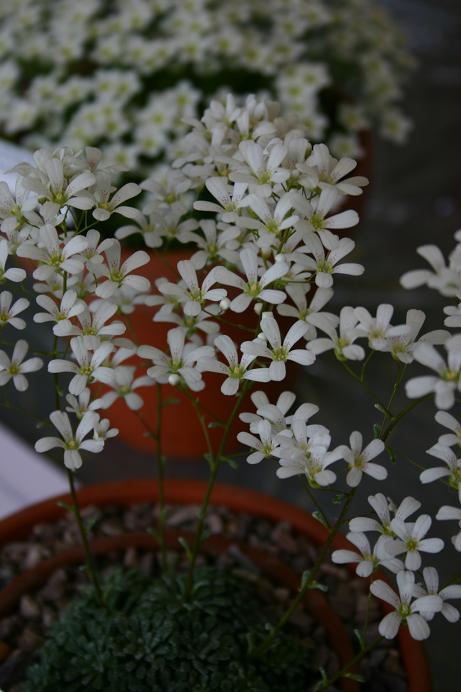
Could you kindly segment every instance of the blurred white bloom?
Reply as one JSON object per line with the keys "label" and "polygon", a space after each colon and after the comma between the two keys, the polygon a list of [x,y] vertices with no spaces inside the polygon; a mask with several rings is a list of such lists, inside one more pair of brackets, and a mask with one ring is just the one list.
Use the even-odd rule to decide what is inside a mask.
{"label": "blurred white bloom", "polygon": [[341,361],[352,360],[362,360],[365,356],[365,352],[362,347],[354,344],[355,340],[366,335],[363,329],[358,328],[358,319],[355,313],[354,308],[346,306],[341,309],[339,320],[339,324],[337,329],[335,323],[328,316],[319,313],[311,315],[311,323],[329,336],[316,338],[308,342],[307,349],[317,355],[329,350],[333,350],[337,359]]}
{"label": "blurred white bloom", "polygon": [[427,453],[445,462],[446,466],[440,467],[434,467],[424,470],[420,475],[420,479],[421,483],[429,483],[442,478],[447,478],[449,485],[457,491],[460,503],[461,503],[461,459],[458,459],[455,453],[448,447],[441,443],[438,443],[427,450]]}
{"label": "blurred white bloom", "polygon": [[21,392],[27,390],[28,386],[28,382],[25,375],[38,370],[43,366],[43,362],[39,357],[34,357],[24,361],[26,355],[29,347],[27,342],[23,340],[18,340],[15,345],[11,358],[2,350],[0,350],[0,386],[3,386],[13,379],[13,383],[16,389]]}
{"label": "blurred white bloom", "polygon": [[8,324],[9,324],[15,328],[21,330],[26,327],[26,322],[21,318],[16,316],[27,309],[29,305],[29,301],[24,298],[20,298],[13,303],[13,296],[11,292],[7,291],[2,291],[0,294],[0,328]]}
{"label": "blurred white bloom", "polygon": [[461,391],[460,373],[461,369],[461,335],[455,335],[447,340],[444,345],[447,352],[447,360],[446,362],[433,346],[427,343],[421,343],[414,349],[414,359],[418,362],[436,372],[437,376],[424,376],[413,378],[406,383],[406,393],[409,398],[415,398],[423,396],[431,392],[435,392],[435,402],[438,409],[449,409],[454,405],[456,391]]}
{"label": "blurred white bloom", "polygon": [[75,361],[60,359],[54,359],[49,362],[47,370],[51,373],[73,373],[73,377],[70,382],[68,388],[70,393],[77,397],[91,382],[100,381],[99,378],[106,370],[110,370],[102,365],[114,348],[112,344],[105,342],[98,346],[94,352],[89,349],[82,337],[73,337],[70,342],[72,353]]}

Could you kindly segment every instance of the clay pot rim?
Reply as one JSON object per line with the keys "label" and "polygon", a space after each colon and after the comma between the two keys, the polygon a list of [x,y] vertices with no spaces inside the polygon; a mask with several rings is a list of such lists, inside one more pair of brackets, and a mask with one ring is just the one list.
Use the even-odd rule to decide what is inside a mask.
{"label": "clay pot rim", "polygon": [[[306,535],[317,545],[323,545],[328,531],[305,510],[273,497],[253,490],[227,484],[219,484],[215,487],[209,506],[226,506],[235,511],[241,511],[278,522],[286,522],[292,525],[297,531]],[[155,502],[158,498],[158,485],[153,479],[137,480],[111,482],[84,487],[77,492],[82,507],[94,504],[100,506],[115,505],[128,506],[132,504],[150,501]],[[29,534],[35,524],[58,520],[66,514],[66,509],[56,503],[71,502],[68,494],[53,497],[25,508],[0,521],[0,547],[8,542],[20,540]],[[421,643],[413,640],[406,628],[401,628],[398,637],[399,646],[408,683],[408,692],[432,692],[430,671]],[[199,504],[202,498],[207,485],[205,481],[176,479],[168,479],[165,486],[165,495],[167,504]],[[351,546],[343,535],[337,535],[332,544],[332,549],[347,549]],[[390,608],[383,604],[383,610],[388,613]]]}

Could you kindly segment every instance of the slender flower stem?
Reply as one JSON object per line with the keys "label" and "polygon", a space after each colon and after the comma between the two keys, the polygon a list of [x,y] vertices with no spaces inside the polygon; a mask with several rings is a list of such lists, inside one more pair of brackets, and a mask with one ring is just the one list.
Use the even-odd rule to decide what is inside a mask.
{"label": "slender flower stem", "polygon": [[324,524],[328,529],[331,528],[331,524],[328,518],[322,508],[320,504],[314,494],[306,478],[305,486],[306,492],[316,509],[320,516]]}
{"label": "slender flower stem", "polygon": [[347,514],[350,505],[354,496],[356,489],[352,489],[348,494],[341,511],[337,519],[329,531],[327,539],[318,555],[316,560],[306,579],[302,583],[297,595],[261,644],[255,651],[255,655],[260,655],[266,652],[270,647],[278,633],[290,619],[301,603],[308,590],[315,587],[316,579],[318,573],[332,545],[333,541],[341,526]]}
{"label": "slender flower stem", "polygon": [[421,403],[431,397],[433,393],[429,393],[419,398],[414,400],[397,414],[391,417],[389,423],[385,429],[381,431],[380,438],[381,440],[386,441],[390,434],[403,418]]}
{"label": "slender flower stem", "polygon": [[[70,492],[72,499],[72,511],[76,520],[82,541],[87,569],[94,587],[96,594],[101,606],[105,607],[104,599],[93,556],[89,545],[87,532],[81,514],[75,487],[73,472],[67,468],[67,474]],[[61,397],[59,385],[59,374],[55,373],[53,376],[55,391],[55,402],[57,411],[61,409]],[[53,357],[59,356],[58,343],[58,337],[55,335],[53,343]]]}
{"label": "slender flower stem", "polygon": [[166,522],[165,493],[165,482],[166,460],[162,452],[162,416],[163,410],[162,389],[161,385],[157,383],[156,387],[157,391],[157,402],[156,439],[157,473],[159,496],[159,531],[158,529],[161,561],[161,567],[165,570],[167,565],[166,546],[165,536]]}
{"label": "slender flower stem", "polygon": [[335,682],[345,676],[353,666],[360,662],[364,656],[368,653],[378,644],[382,641],[382,637],[378,636],[369,644],[361,648],[359,652],[352,658],[336,673],[331,677],[321,682],[321,684],[315,688],[315,692],[320,692],[328,688]]}
{"label": "slender flower stem", "polygon": [[252,383],[244,382],[240,393],[236,401],[232,411],[225,425],[218,450],[216,454],[214,453],[206,423],[203,416],[200,411],[197,399],[187,392],[185,392],[192,404],[201,425],[208,448],[208,459],[211,471],[206,491],[200,508],[197,526],[189,560],[189,566],[186,584],[185,595],[186,600],[190,599],[192,591],[195,566],[200,548],[203,542],[204,536],[205,522],[211,498],[217,479],[229,433],[232,425],[239,410],[242,402]]}
{"label": "slender flower stem", "polygon": [[101,606],[106,607],[106,606],[93,556],[89,545],[88,534],[82,518],[75,487],[73,472],[68,468],[67,472],[72,500],[72,511],[75,517],[81,537],[84,550],[87,569],[89,574],[99,601]]}

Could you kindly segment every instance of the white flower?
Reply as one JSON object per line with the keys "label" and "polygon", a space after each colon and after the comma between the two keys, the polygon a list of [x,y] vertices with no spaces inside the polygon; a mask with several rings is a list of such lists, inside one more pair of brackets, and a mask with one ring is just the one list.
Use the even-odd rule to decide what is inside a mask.
{"label": "white flower", "polygon": [[280,166],[287,153],[287,149],[281,144],[276,144],[271,148],[269,153],[262,148],[259,144],[253,141],[244,140],[239,146],[239,151],[243,159],[243,163],[238,166],[235,171],[231,172],[229,177],[232,181],[246,183],[250,185],[250,189],[265,197],[269,197],[272,192],[272,184],[282,184],[288,179],[290,174],[288,170]]}
{"label": "white flower", "polygon": [[[440,613],[444,616],[447,621],[453,623],[458,621],[460,617],[459,611],[453,606],[445,601],[449,599],[461,599],[461,584],[451,584],[439,590],[439,576],[435,567],[425,567],[423,570],[423,576],[425,584],[425,590],[427,595],[435,595],[441,597],[443,604]],[[431,620],[434,615],[434,611],[428,611],[427,613],[422,610],[421,613],[426,620]]]}
{"label": "white flower", "polygon": [[372,551],[368,539],[364,533],[356,532],[349,532],[346,537],[359,551],[358,553],[352,550],[344,549],[334,551],[331,556],[333,562],[338,564],[357,563],[356,574],[361,577],[368,577],[377,569],[382,566],[395,573],[403,570],[403,563],[389,555],[386,550],[386,543],[390,540],[388,537],[380,536]]}
{"label": "white flower", "polygon": [[230,310],[239,313],[244,312],[254,300],[277,304],[282,303],[286,298],[286,294],[281,290],[266,288],[272,283],[284,276],[288,271],[288,265],[284,262],[276,262],[259,277],[258,273],[258,258],[254,248],[246,248],[240,252],[240,258],[247,280],[223,267],[217,267],[213,270],[215,280],[220,283],[238,288],[242,292],[230,302]]}
{"label": "white flower", "polygon": [[200,368],[203,372],[215,372],[227,376],[221,386],[221,392],[226,395],[232,395],[236,394],[240,386],[241,381],[247,379],[252,379],[252,372],[248,369],[252,362],[256,356],[244,354],[240,360],[234,342],[226,335],[219,335],[214,341],[214,346],[223,354],[227,361],[227,365],[216,359],[202,358]]}
{"label": "white flower", "polygon": [[370,462],[381,453],[385,448],[384,442],[379,439],[374,439],[362,450],[363,438],[360,432],[354,431],[350,436],[350,447],[342,446],[341,451],[344,459],[349,466],[349,470],[346,479],[347,484],[351,487],[358,486],[364,473],[378,480],[384,480],[387,476],[387,469],[380,465]]}
{"label": "white flower", "polygon": [[118,310],[117,305],[103,301],[92,311],[83,303],[83,309],[77,313],[77,317],[79,324],[72,324],[67,321],[58,323],[52,331],[59,336],[82,336],[90,347],[101,340],[115,336],[119,336],[125,333],[126,327],[122,321],[113,321],[108,324],[105,323],[112,318]]}
{"label": "white flower", "polygon": [[104,440],[85,440],[84,438],[94,430],[99,418],[98,414],[94,412],[89,412],[85,413],[78,425],[74,434],[68,415],[60,411],[54,411],[50,416],[51,421],[62,437],[45,437],[38,440],[35,444],[35,451],[43,453],[57,447],[64,450],[64,463],[67,468],[74,471],[82,466],[82,461],[80,450],[88,451],[93,453],[97,453],[101,452],[104,446]]}
{"label": "white flower", "polygon": [[435,421],[452,431],[452,434],[448,433],[440,436],[438,442],[439,445],[447,446],[450,447],[454,445],[461,445],[461,423],[452,415],[445,411],[438,411],[435,416]]}
{"label": "white flower", "polygon": [[110,426],[111,424],[109,419],[99,419],[96,423],[94,427],[94,440],[100,440],[104,441],[112,438],[118,435],[119,431],[117,428],[111,428]]}
{"label": "white flower", "polygon": [[87,240],[82,236],[78,235],[62,240],[53,226],[45,225],[39,231],[40,247],[27,242],[18,247],[17,255],[35,260],[39,263],[33,274],[34,278],[40,281],[48,281],[57,271],[66,272],[72,275],[81,273],[85,267],[79,254],[87,248]]}
{"label": "white flower", "polygon": [[76,415],[78,419],[81,419],[86,412],[96,410],[101,408],[100,401],[97,399],[91,402],[91,391],[89,388],[85,388],[77,397],[71,394],[66,394],[66,400],[68,404],[65,410]]}
{"label": "white flower", "polygon": [[418,516],[415,523],[408,523],[395,516],[391,523],[391,527],[397,538],[388,549],[394,556],[405,552],[405,566],[407,570],[415,571],[419,569],[421,565],[421,559],[420,552],[436,553],[441,551],[444,546],[444,542],[438,538],[424,538],[431,526],[432,520],[428,514]]}
{"label": "white flower", "polygon": [[[333,274],[343,274],[356,276],[361,275],[364,271],[364,267],[356,263],[340,263],[342,259],[354,249],[355,245],[354,241],[348,238],[339,238],[334,235],[323,237],[322,241],[314,234],[310,232],[305,246],[299,248],[300,252],[308,253],[303,260],[303,267],[315,274],[315,282],[318,287],[323,288],[330,288],[333,284]],[[325,249],[329,250],[326,255]]]}
{"label": "white flower", "polygon": [[451,539],[454,546],[457,551],[461,553],[461,508],[444,505],[439,510],[435,519],[445,521],[445,520],[452,521],[458,521],[460,531],[455,535]]}
{"label": "white flower", "polygon": [[412,638],[418,640],[426,639],[430,633],[429,627],[421,612],[428,613],[439,612],[442,608],[443,602],[439,595],[428,595],[415,598],[418,588],[415,583],[415,577],[413,572],[402,571],[397,574],[397,583],[399,595],[394,592],[390,586],[381,580],[375,580],[369,588],[374,596],[390,604],[394,610],[383,618],[379,625],[379,633],[387,639],[394,639],[403,621],[407,624]]}
{"label": "white flower", "polygon": [[323,425],[307,425],[303,419],[293,418],[291,425],[293,437],[279,436],[280,448],[277,452],[279,459],[280,466],[277,470],[277,477],[282,478],[287,478],[297,475],[305,475],[311,487],[322,487],[330,485],[336,481],[336,474],[327,467],[342,458],[340,447],[328,452],[331,439],[329,432]]}
{"label": "white flower", "polygon": [[149,255],[145,252],[141,250],[137,251],[132,254],[121,264],[121,248],[120,244],[117,240],[113,240],[109,246],[105,248],[105,253],[107,264],[102,265],[99,271],[99,275],[107,278],[107,280],[97,286],[96,293],[99,297],[106,299],[113,295],[118,288],[125,287],[129,287],[140,293],[149,291],[150,287],[150,281],[145,277],[131,274],[132,271],[146,264],[150,261]]}
{"label": "white flower", "polygon": [[27,390],[28,386],[28,382],[25,375],[38,370],[43,366],[43,362],[39,357],[34,357],[25,361],[24,360],[28,350],[28,343],[23,340],[19,340],[15,344],[11,360],[3,350],[0,350],[0,386],[3,386],[13,379],[13,383],[16,389],[21,392]]}
{"label": "white flower", "polygon": [[[257,338],[252,341],[243,342],[241,349],[243,353],[254,356],[271,360],[269,368],[263,368],[263,371],[268,371],[269,379],[277,381],[283,380],[286,375],[286,361],[292,361],[304,365],[310,365],[315,361],[315,356],[305,349],[293,349],[294,344],[301,339],[307,330],[307,325],[303,322],[299,321],[291,326],[282,342],[279,326],[271,313],[266,313],[261,320],[261,328],[264,339]],[[257,372],[257,368],[252,372]]]}
{"label": "white flower", "polygon": [[36,323],[57,322],[53,327],[53,334],[61,336],[65,334],[69,334],[71,329],[71,319],[85,310],[85,306],[84,302],[78,299],[77,293],[73,290],[69,289],[63,295],[60,303],[56,303],[49,295],[39,295],[36,299],[37,304],[47,312],[40,312],[35,314],[33,319]]}
{"label": "white flower", "polygon": [[235,222],[238,217],[247,188],[247,183],[241,183],[229,184],[221,177],[209,177],[205,183],[206,187],[211,194],[220,204],[199,200],[194,203],[194,209],[201,211],[213,212],[218,213],[221,220],[227,223]]}
{"label": "white flower", "polygon": [[325,189],[332,187],[345,195],[358,195],[362,194],[362,187],[368,185],[368,179],[362,176],[354,176],[343,180],[341,179],[357,167],[357,162],[351,158],[343,157],[339,161],[330,154],[328,147],[324,144],[314,144],[311,154],[306,161],[306,164],[300,166],[300,170],[304,172],[304,178],[300,178],[302,183],[312,189],[316,188]]}
{"label": "white flower", "polygon": [[[310,315],[320,312],[333,296],[333,290],[317,288],[311,298],[309,305],[307,303],[306,287],[298,284],[288,284],[286,288],[286,292],[293,302],[294,306],[284,303],[277,306],[277,311],[280,315],[304,321],[308,324],[308,329],[305,335],[306,340],[309,341],[316,337],[316,328],[311,324]],[[335,319],[335,316],[331,313],[322,313],[330,318]]]}
{"label": "white flower", "polygon": [[95,207],[92,212],[93,217],[99,221],[105,221],[110,218],[111,214],[117,213],[132,219],[136,214],[136,210],[132,207],[123,205],[124,202],[136,196],[141,192],[141,188],[135,183],[128,183],[124,185],[111,196],[115,189],[111,184],[111,177],[105,173],[101,172],[96,175],[96,186],[93,194]]}
{"label": "white flower", "polygon": [[420,475],[420,480],[423,484],[432,482],[441,478],[447,478],[450,486],[458,492],[459,501],[461,502],[461,461],[451,449],[443,444],[438,443],[426,451],[427,453],[445,462],[446,466],[442,467],[435,467],[424,470]]}
{"label": "white flower", "polygon": [[461,287],[459,272],[456,268],[447,266],[444,256],[438,247],[434,245],[425,245],[417,249],[418,254],[424,258],[431,266],[433,271],[429,270],[413,270],[404,274],[400,280],[402,286],[407,289],[410,289],[425,285],[435,289],[445,296],[456,296]]}
{"label": "white flower", "polygon": [[352,360],[362,360],[365,356],[365,352],[362,347],[354,344],[355,340],[364,336],[364,331],[357,327],[358,320],[353,307],[346,306],[341,309],[339,320],[338,332],[335,323],[327,315],[318,313],[311,315],[310,322],[328,335],[328,338],[324,337],[312,339],[307,345],[307,349],[317,355],[329,350],[333,350],[337,359],[341,361]]}
{"label": "white flower", "polygon": [[17,283],[22,281],[26,278],[26,274],[25,270],[17,268],[10,268],[5,271],[6,262],[9,256],[8,241],[4,239],[0,239],[0,284],[7,280]]}
{"label": "white flower", "polygon": [[199,285],[195,269],[191,261],[183,260],[177,263],[178,271],[185,284],[186,288],[184,297],[181,296],[181,302],[184,301],[184,313],[189,316],[197,316],[201,311],[207,300],[213,302],[219,302],[225,298],[227,294],[226,290],[221,288],[211,288],[216,283],[217,279],[213,270],[209,272],[203,281],[201,288]]}
{"label": "white flower", "polygon": [[375,531],[384,535],[395,536],[391,524],[393,516],[394,517],[404,521],[421,507],[421,503],[414,498],[409,496],[404,499],[397,508],[381,493],[368,496],[368,501],[379,519],[377,520],[371,517],[357,517],[350,520],[349,525],[350,530],[354,532],[362,532]]}
{"label": "white flower", "polygon": [[140,387],[152,386],[153,380],[146,375],[135,378],[135,366],[118,366],[113,369],[107,367],[100,376],[100,381],[110,387],[112,391],[108,392],[102,396],[99,401],[101,408],[109,408],[117,398],[123,398],[127,406],[132,410],[139,410],[144,404],[143,399],[134,390]]}
{"label": "white flower", "polygon": [[414,352],[414,357],[416,361],[435,371],[438,376],[424,376],[413,378],[406,383],[406,393],[409,398],[415,398],[423,396],[431,392],[435,392],[435,402],[438,409],[448,409],[452,407],[455,401],[455,391],[461,391],[461,381],[460,377],[461,365],[461,334],[452,337],[445,342],[445,347],[447,351],[447,363],[430,343],[419,343]]}
{"label": "white flower", "polygon": [[182,327],[169,330],[167,340],[170,351],[169,356],[159,349],[149,345],[144,345],[138,348],[138,355],[153,361],[153,366],[147,370],[147,374],[156,382],[164,384],[168,383],[173,386],[180,384],[184,384],[193,391],[200,391],[205,387],[198,366],[203,358],[213,358],[213,349],[208,346],[198,347],[190,342],[185,344],[186,332]]}
{"label": "white flower", "polygon": [[0,294],[0,328],[8,324],[19,330],[26,328],[26,321],[16,316],[25,310],[29,305],[29,301],[24,298],[17,299],[12,305],[13,297],[12,292],[6,291],[2,291]]}
{"label": "white flower", "polygon": [[263,459],[267,459],[273,456],[278,446],[276,439],[273,434],[271,426],[268,421],[261,421],[258,426],[258,437],[247,432],[240,432],[237,436],[238,441],[254,450],[247,458],[247,462],[250,464],[260,463]]}
{"label": "white flower", "polygon": [[418,338],[418,335],[426,319],[424,312],[414,309],[407,310],[405,326],[408,328],[408,333],[397,336],[388,336],[386,350],[390,352],[393,358],[407,364],[412,362],[415,348],[421,343],[442,344],[446,341],[450,334],[444,330],[436,330],[425,334]]}
{"label": "white flower", "polygon": [[58,373],[67,372],[75,374],[69,384],[68,388],[70,393],[77,396],[86,388],[89,383],[96,381],[100,381],[100,376],[105,374],[105,371],[110,369],[101,365],[113,350],[115,346],[106,342],[98,346],[94,352],[89,349],[82,337],[75,337],[70,340],[72,354],[76,362],[60,359],[54,359],[49,362],[48,369],[49,373]]}
{"label": "white flower", "polygon": [[411,329],[406,325],[392,326],[390,323],[394,310],[393,306],[388,304],[382,304],[377,307],[376,317],[372,317],[368,310],[362,307],[355,307],[355,313],[359,321],[358,328],[363,330],[366,334],[368,338],[370,348],[380,351],[388,350],[388,338],[408,335]]}
{"label": "white flower", "polygon": [[61,207],[66,205],[80,209],[90,209],[93,205],[91,198],[84,192],[95,183],[95,177],[89,170],[77,175],[69,180],[65,175],[63,161],[57,156],[53,156],[48,150],[42,149],[35,152],[34,157],[36,167],[26,164],[21,164],[20,173],[26,173],[26,166],[28,174],[24,178],[24,186],[40,196]]}

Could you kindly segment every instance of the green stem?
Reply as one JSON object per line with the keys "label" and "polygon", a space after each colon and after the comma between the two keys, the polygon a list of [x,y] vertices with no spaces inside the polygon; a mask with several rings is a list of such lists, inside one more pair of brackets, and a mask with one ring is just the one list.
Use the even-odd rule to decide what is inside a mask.
{"label": "green stem", "polygon": [[157,384],[157,412],[156,439],[157,470],[158,474],[159,504],[159,539],[161,562],[164,571],[167,565],[166,544],[165,536],[166,524],[165,491],[165,481],[166,461],[162,451],[162,389],[161,384]]}
{"label": "green stem", "polygon": [[206,491],[200,508],[197,526],[189,560],[189,566],[186,583],[185,596],[186,600],[190,599],[193,587],[194,572],[199,551],[203,542],[204,536],[205,523],[211,498],[217,479],[225,448],[230,430],[246,393],[251,386],[250,382],[244,382],[240,393],[236,401],[232,411],[225,425],[218,450],[216,454],[214,454],[205,420],[199,409],[198,401],[186,391],[185,393],[191,402],[200,422],[208,448],[208,459],[211,471]]}
{"label": "green stem", "polygon": [[325,526],[329,529],[331,528],[331,524],[329,520],[315,496],[306,478],[305,487],[306,491],[311,501],[320,515]]}
{"label": "green stem", "polygon": [[70,489],[70,493],[72,498],[72,511],[76,520],[83,545],[87,569],[94,587],[99,602],[102,607],[106,607],[97,571],[92,553],[89,545],[88,536],[81,514],[76,493],[73,473],[69,468],[67,472]]}
{"label": "green stem", "polygon": [[381,431],[380,438],[381,440],[386,441],[390,434],[402,419],[415,408],[421,403],[431,397],[433,393],[429,393],[417,399],[416,399],[394,416],[391,417],[388,426]]}
{"label": "green stem", "polygon": [[327,539],[318,555],[316,560],[312,568],[309,572],[309,576],[303,581],[297,595],[292,601],[289,607],[282,615],[279,620],[256,650],[254,655],[260,655],[265,653],[270,647],[279,632],[291,618],[302,602],[307,591],[315,586],[317,575],[330,549],[334,539],[340,528],[346,516],[355,493],[355,489],[350,491],[339,515],[329,532]]}
{"label": "green stem", "polygon": [[366,654],[382,641],[382,637],[379,636],[371,642],[371,643],[364,647],[352,658],[335,674],[322,682],[321,685],[315,688],[315,692],[320,692],[328,688],[338,680],[345,676],[355,664],[359,663]]}

